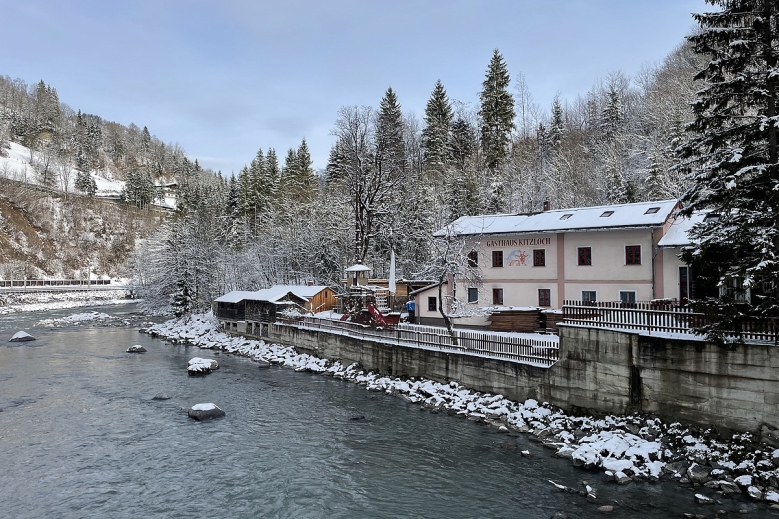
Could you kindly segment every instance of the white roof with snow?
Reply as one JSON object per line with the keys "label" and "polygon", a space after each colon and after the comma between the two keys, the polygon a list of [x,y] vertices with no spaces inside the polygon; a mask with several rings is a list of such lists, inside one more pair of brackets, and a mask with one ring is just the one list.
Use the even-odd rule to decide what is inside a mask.
{"label": "white roof with snow", "polygon": [[236,303],[248,299],[252,299],[257,292],[249,291],[232,291],[214,300],[215,302]]}
{"label": "white roof with snow", "polygon": [[475,235],[520,234],[616,228],[647,227],[661,226],[665,222],[679,204],[677,200],[649,202],[554,210],[528,215],[513,215],[509,214],[497,215],[466,216],[460,218],[448,226],[436,232],[436,236],[443,236],[449,233],[456,235]]}
{"label": "white roof with snow", "polygon": [[244,300],[277,302],[286,296],[291,293],[296,296],[307,301],[329,287],[313,285],[275,285],[275,286],[257,291],[233,291],[213,300],[216,302],[236,303]]}
{"label": "white roof with snow", "polygon": [[696,212],[692,214],[690,218],[677,217],[663,237],[659,240],[658,245],[661,247],[678,247],[690,245],[691,241],[689,237],[689,232],[695,224],[702,222],[708,213],[708,211],[704,212]]}
{"label": "white roof with snow", "polygon": [[369,267],[365,265],[361,264],[356,264],[346,269],[345,268],[345,272],[359,272],[370,271],[373,270]]}

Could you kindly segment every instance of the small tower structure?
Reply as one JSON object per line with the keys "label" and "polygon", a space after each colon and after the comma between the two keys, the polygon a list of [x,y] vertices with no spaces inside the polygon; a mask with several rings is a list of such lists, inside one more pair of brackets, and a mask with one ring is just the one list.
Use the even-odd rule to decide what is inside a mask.
{"label": "small tower structure", "polygon": [[350,289],[358,286],[363,287],[368,285],[368,283],[372,269],[369,267],[360,263],[358,263],[344,270],[346,273],[347,283]]}

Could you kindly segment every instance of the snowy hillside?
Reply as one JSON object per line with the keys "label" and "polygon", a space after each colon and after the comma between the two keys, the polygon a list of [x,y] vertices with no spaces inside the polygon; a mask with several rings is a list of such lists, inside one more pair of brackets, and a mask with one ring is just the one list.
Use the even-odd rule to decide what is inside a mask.
{"label": "snowy hillside", "polygon": [[[43,160],[39,153],[35,152],[35,158],[31,167],[31,152],[29,148],[14,142],[10,142],[10,149],[4,150],[8,157],[0,156],[0,177],[36,185],[40,185],[40,176],[37,171],[42,167]],[[89,173],[95,181],[97,188],[96,197],[109,198],[116,198],[120,196],[125,185],[124,181],[114,179],[93,172]],[[50,167],[55,170],[56,189],[64,191],[66,179],[69,193],[79,193],[75,188],[75,182],[78,172],[75,168],[70,168],[66,171],[60,171],[59,164]],[[168,208],[175,209],[176,205],[175,197],[166,196],[163,203],[155,199],[155,205]]]}
{"label": "snowy hillside", "polygon": [[31,189],[30,184],[9,181],[0,176],[0,279],[19,279],[54,278],[81,279],[87,276],[102,278],[123,276],[127,257],[136,249],[137,243],[146,239],[157,229],[166,216],[158,211],[144,211],[134,206],[98,198],[70,197],[67,201],[62,197],[41,189]]}

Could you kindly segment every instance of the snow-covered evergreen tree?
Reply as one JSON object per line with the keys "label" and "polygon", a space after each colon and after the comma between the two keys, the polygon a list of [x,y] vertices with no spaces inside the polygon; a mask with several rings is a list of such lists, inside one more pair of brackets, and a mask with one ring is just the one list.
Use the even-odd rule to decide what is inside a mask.
{"label": "snow-covered evergreen tree", "polygon": [[508,90],[510,83],[510,78],[504,58],[496,48],[487,70],[482,90],[480,94],[481,142],[485,163],[490,170],[495,171],[508,155],[511,131],[515,128],[514,120],[515,116],[514,107],[514,99]]}
{"label": "snow-covered evergreen tree", "polygon": [[556,95],[553,102],[552,111],[552,115],[549,134],[548,137],[550,146],[556,150],[563,140],[566,132],[563,108],[559,96]]}
{"label": "snow-covered evergreen tree", "polygon": [[684,160],[680,167],[689,171],[692,186],[683,198],[685,215],[700,210],[711,210],[710,216],[692,230],[694,245],[684,256],[704,284],[716,285],[718,292],[710,302],[726,317],[718,326],[705,330],[716,336],[724,331],[740,331],[742,321],[753,316],[776,316],[779,279],[779,147],[777,140],[779,121],[779,4],[774,0],[708,0],[721,11],[694,15],[700,26],[700,31],[689,38],[697,52],[709,57],[709,61],[696,77],[702,83],[693,107],[695,118],[689,128],[691,135],[681,149]]}
{"label": "snow-covered evergreen tree", "polygon": [[97,185],[95,180],[89,172],[82,171],[78,170],[75,182],[75,188],[79,191],[85,194],[90,197],[94,197],[97,191]]}
{"label": "snow-covered evergreen tree", "polygon": [[295,190],[294,196],[297,201],[306,203],[314,199],[317,180],[313,167],[313,163],[307,143],[304,137],[296,152],[296,167]]}
{"label": "snow-covered evergreen tree", "polygon": [[435,173],[432,178],[440,178],[443,174],[447,163],[449,134],[453,116],[452,108],[443,85],[439,78],[425,108],[425,127],[422,131],[422,136],[424,151],[424,160],[427,171]]}

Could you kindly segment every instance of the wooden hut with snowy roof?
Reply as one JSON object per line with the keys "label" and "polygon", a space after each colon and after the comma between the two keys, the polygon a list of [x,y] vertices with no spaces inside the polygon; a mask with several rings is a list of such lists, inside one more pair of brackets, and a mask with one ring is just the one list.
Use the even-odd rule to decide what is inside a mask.
{"label": "wooden hut with snowy roof", "polygon": [[276,320],[278,314],[284,311],[305,314],[331,310],[337,307],[337,300],[334,292],[329,286],[311,285],[278,285],[257,291],[234,291],[215,299],[212,305],[213,310],[223,329],[234,332],[260,336],[261,324],[267,324]]}

